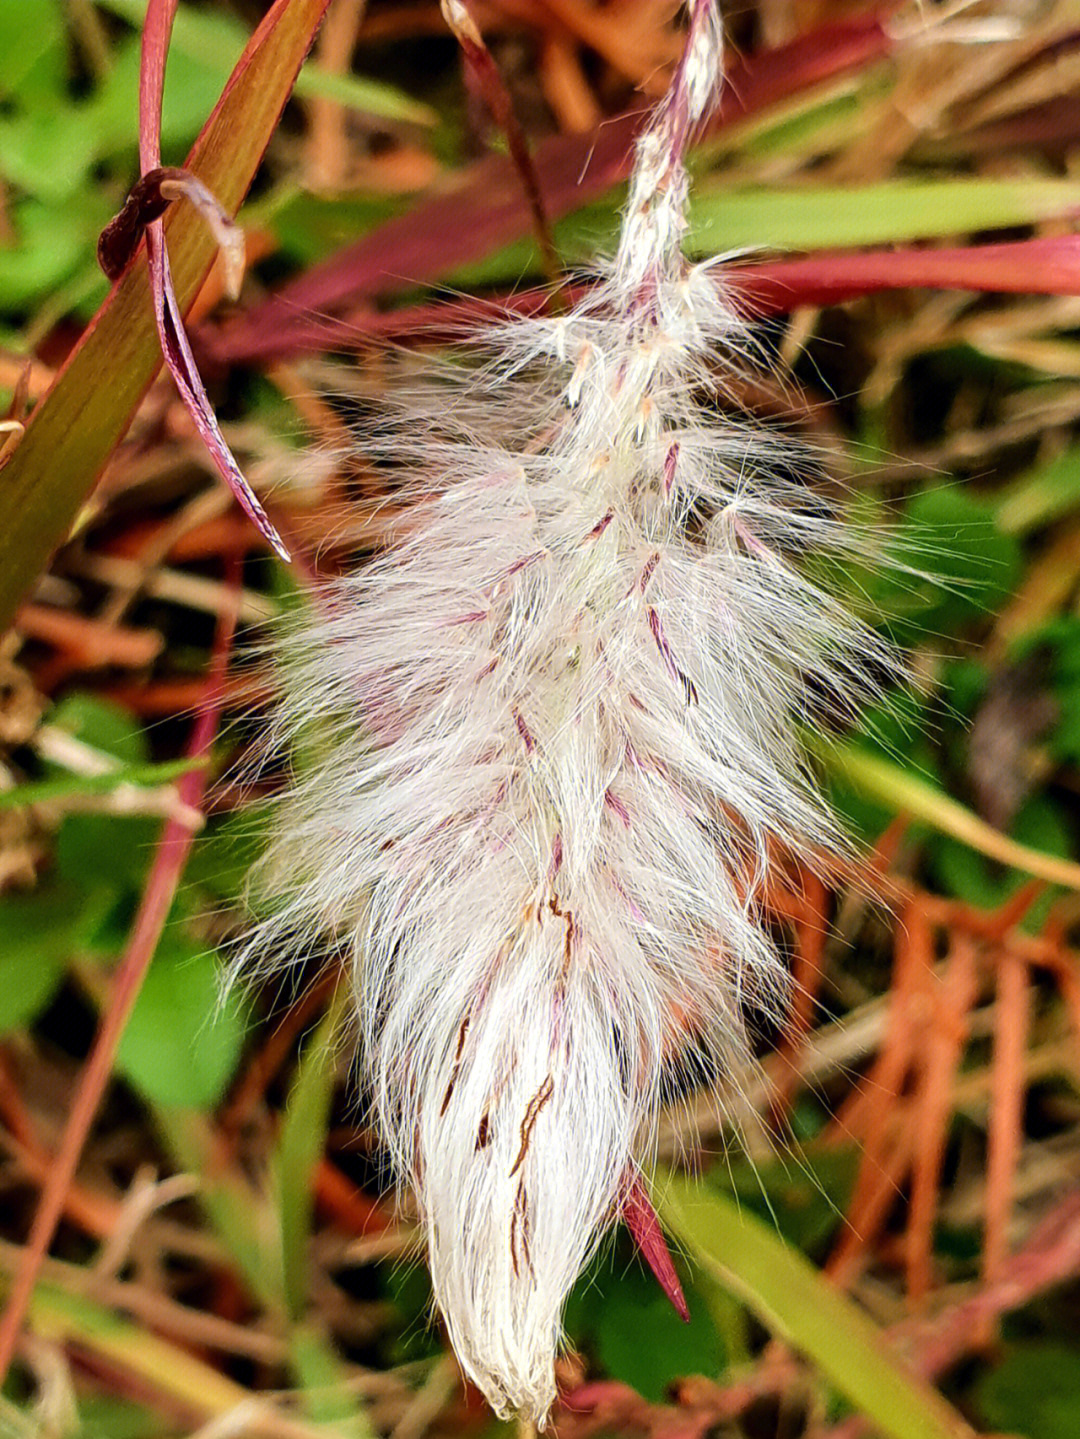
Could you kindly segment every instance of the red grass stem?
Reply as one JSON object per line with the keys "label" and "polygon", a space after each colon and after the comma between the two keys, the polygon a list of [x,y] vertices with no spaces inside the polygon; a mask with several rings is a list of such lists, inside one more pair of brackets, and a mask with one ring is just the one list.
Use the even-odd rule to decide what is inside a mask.
{"label": "red grass stem", "polygon": [[[8,1372],[41,1268],[59,1222],[86,1142],[112,1070],[115,1053],[161,935],[194,840],[193,829],[177,820],[166,821],[128,944],[116,972],[111,995],[103,1009],[97,1035],[85,1065],[57,1154],[47,1174],[29,1237],[0,1322],[0,1385]],[[194,724],[187,752],[194,759],[208,754],[216,730],[221,704],[221,690],[235,624],[235,610],[222,614],[201,710]],[[201,802],[208,774],[204,766],[186,773],[177,783],[183,805],[194,808]],[[232,567],[234,593],[239,589],[239,569]]]}

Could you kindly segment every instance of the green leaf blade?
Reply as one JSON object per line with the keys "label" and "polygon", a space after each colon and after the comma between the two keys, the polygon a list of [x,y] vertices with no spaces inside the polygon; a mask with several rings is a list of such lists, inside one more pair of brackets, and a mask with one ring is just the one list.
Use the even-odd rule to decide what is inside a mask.
{"label": "green leaf blade", "polygon": [[934,1388],[910,1371],[890,1350],[886,1336],[862,1310],[800,1254],[787,1246],[764,1222],[748,1214],[734,1201],[681,1176],[665,1175],[658,1179],[658,1212],[668,1228],[712,1278],[739,1298],[775,1333],[817,1364],[830,1383],[891,1439],[974,1439],[974,1431]]}

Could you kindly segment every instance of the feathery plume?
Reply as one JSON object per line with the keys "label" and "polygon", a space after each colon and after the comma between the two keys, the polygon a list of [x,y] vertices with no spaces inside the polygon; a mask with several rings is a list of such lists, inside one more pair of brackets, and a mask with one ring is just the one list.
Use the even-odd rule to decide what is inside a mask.
{"label": "feathery plume", "polygon": [[372,438],[418,502],[396,546],[324,594],[320,609],[282,645],[291,676],[280,732],[317,732],[278,819],[261,882],[281,896],[280,909],[250,944],[262,954],[296,932],[336,932],[353,961],[364,1071],[379,1132],[419,1204],[436,1300],[463,1368],[498,1410],[544,1422],[556,1396],[554,1370],[565,1296],[601,1238],[625,1210],[640,1235],[644,1200],[638,1167],[670,1076],[708,1054],[733,1067],[744,1053],[744,1011],[781,1005],[785,972],[761,926],[762,881],[777,843],[810,861],[841,842],[811,779],[798,733],[817,703],[851,711],[869,692],[884,648],[807,575],[804,559],[848,549],[850,535],[792,474],[790,444],[724,412],[724,374],[752,352],[747,326],[726,297],[717,265],[685,262],[686,145],[715,102],[721,73],[722,27],[714,0],[691,0],[686,50],[666,96],[640,137],[618,252],[588,299],[564,316],[510,322],[484,339],[485,363],[462,357],[433,382],[435,398],[408,397],[392,434]]}

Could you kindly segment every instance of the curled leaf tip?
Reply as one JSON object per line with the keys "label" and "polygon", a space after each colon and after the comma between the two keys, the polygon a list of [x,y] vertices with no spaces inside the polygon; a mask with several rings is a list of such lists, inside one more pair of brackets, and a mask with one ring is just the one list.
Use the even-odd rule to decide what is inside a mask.
{"label": "curled leaf tip", "polygon": [[150,224],[162,217],[171,202],[186,197],[210,229],[221,251],[224,264],[224,288],[229,299],[238,298],[245,270],[245,248],[243,232],[205,184],[189,171],[175,167],[157,167],[144,174],[132,188],[122,208],[102,231],[98,243],[97,254],[100,267],[108,279],[115,282],[126,268]]}
{"label": "curled leaf tip", "polygon": [[246,250],[243,232],[204,183],[187,170],[163,171],[159,190],[167,202],[184,198],[195,208],[213,235],[222,255],[224,290],[227,298],[234,301],[239,298],[246,266]]}

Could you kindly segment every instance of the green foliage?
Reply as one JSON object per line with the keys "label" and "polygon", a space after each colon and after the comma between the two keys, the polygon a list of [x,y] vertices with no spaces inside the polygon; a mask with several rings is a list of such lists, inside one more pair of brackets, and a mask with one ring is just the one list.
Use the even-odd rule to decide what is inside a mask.
{"label": "green foliage", "polygon": [[1018,660],[1033,652],[1045,652],[1047,656],[1047,680],[1057,706],[1057,717],[1047,741],[1049,750],[1054,759],[1066,763],[1080,763],[1080,618],[1074,615],[1063,615],[1029,634],[1016,648],[1015,656]]}
{"label": "green foliage", "polygon": [[430,1279],[426,1267],[417,1261],[386,1268],[381,1279],[399,1319],[399,1324],[388,1347],[390,1362],[394,1364],[426,1359],[437,1355],[441,1349],[437,1333],[432,1323],[433,1303]]}
{"label": "green foliage", "polygon": [[[869,706],[860,716],[850,743],[878,760],[916,768],[922,775],[937,777],[936,758],[928,738],[927,697],[910,690],[893,689],[880,703]],[[841,765],[830,764],[826,755],[823,764],[830,802],[850,833],[871,845],[896,813],[887,796],[854,779]]]}
{"label": "green foliage", "polygon": [[[59,875],[70,884],[120,895],[137,891],[145,876],[162,823],[153,816],[92,812],[65,814],[55,838],[54,862]],[[147,737],[133,716],[115,704],[87,694],[76,693],[62,700],[52,715],[52,723],[107,760],[132,767],[145,765],[150,755]],[[58,775],[59,766],[46,766],[47,772]]]}
{"label": "green foliage", "polygon": [[974,1393],[977,1410],[989,1429],[1034,1439],[1074,1439],[1080,1431],[1080,1355],[1065,1344],[1040,1341],[1012,1345],[1004,1359],[978,1381]]}
{"label": "green foliage", "polygon": [[769,1163],[756,1163],[736,1154],[711,1170],[706,1180],[711,1187],[735,1197],[740,1206],[758,1215],[801,1252],[812,1255],[822,1254],[839,1231],[861,1157],[853,1147],[778,1155]]}
{"label": "green foliage", "polygon": [[[702,1279],[701,1270],[694,1264],[680,1266],[691,1317],[685,1325],[624,1237],[613,1250],[599,1256],[576,1284],[567,1308],[566,1325],[573,1344],[589,1355],[609,1377],[627,1384],[651,1402],[661,1402],[677,1379],[698,1374],[717,1379],[739,1357],[744,1344],[739,1306]],[[859,1159],[853,1151],[841,1150],[800,1157],[780,1155],[769,1165],[756,1165],[736,1155],[711,1169],[703,1182],[718,1193],[736,1199],[740,1209],[755,1214],[802,1252],[819,1252],[838,1229]]]}
{"label": "green foliage", "polygon": [[71,204],[51,205],[33,197],[17,200],[11,208],[12,227],[15,235],[15,245],[0,247],[0,313],[19,313],[26,307],[50,296],[76,276],[93,279],[97,286],[96,273],[87,267],[100,230],[109,217],[112,207],[95,197],[80,197]]}
{"label": "green foliage", "polygon": [[0,77],[0,99],[18,99],[28,105],[40,96],[48,96],[63,77],[63,54],[65,22],[61,0],[20,0],[19,4],[0,5],[0,52],[5,58]]}
{"label": "green foliage", "polygon": [[610,1256],[592,1266],[576,1286],[567,1309],[566,1324],[574,1344],[592,1354],[609,1377],[627,1384],[651,1402],[661,1402],[676,1379],[696,1374],[717,1378],[725,1366],[725,1347],[703,1294],[693,1288],[687,1293],[691,1322],[684,1323],[651,1275],[638,1261],[615,1263]]}
{"label": "green foliage", "polygon": [[[75,958],[102,951],[102,942],[119,907],[133,903],[160,828],[160,821],[150,817],[75,812],[64,816],[55,836],[51,872],[32,893],[0,896],[0,933],[3,937],[0,1031],[31,1025],[51,1000]],[[103,759],[128,767],[145,763],[149,752],[146,737],[134,717],[120,707],[89,695],[74,693],[54,709],[49,721]],[[45,776],[36,793],[66,791],[80,780],[55,764],[44,763]],[[111,957],[127,929],[122,923],[104,952]]]}
{"label": "green foliage", "polygon": [[[0,53],[5,56],[5,76],[0,82],[6,102],[0,121],[0,174],[15,189],[11,215],[16,244],[0,247],[0,312],[17,311],[51,293],[77,273],[92,274],[96,235],[111,207],[88,182],[90,171],[106,150],[93,100],[73,103],[70,91],[68,40],[65,13],[60,0],[29,0],[0,8]],[[134,121],[129,121],[129,139],[135,141]]]}
{"label": "green foliage", "polygon": [[947,591],[922,618],[926,624],[962,624],[975,612],[994,611],[1014,589],[1021,570],[1021,551],[1016,539],[999,531],[992,505],[958,486],[940,486],[921,491],[905,507],[905,528],[911,537],[910,557],[914,562],[922,552],[932,564],[933,590]]}
{"label": "green foliage", "polygon": [[[0,988],[0,1032],[31,1025],[47,1006],[74,960],[84,957],[112,960],[125,943],[163,822],[154,816],[117,814],[103,810],[65,813],[54,837],[51,875],[29,894],[0,896],[0,927],[4,984]],[[189,902],[178,902],[150,967],[119,1048],[116,1066],[148,1101],[156,1105],[208,1109],[217,1105],[238,1063],[246,1028],[245,1009],[236,994],[222,1000],[220,957],[187,931]],[[127,709],[92,695],[75,691],[58,704],[49,719],[52,727],[68,734],[97,758],[121,766],[113,774],[98,777],[122,783],[139,774],[153,773],[147,733]],[[37,792],[69,793],[82,779],[48,762]],[[243,861],[221,842],[203,869],[217,875],[219,863],[231,858],[234,879]]]}
{"label": "green foliage", "polygon": [[348,1384],[349,1372],[324,1336],[309,1325],[297,1324],[291,1332],[290,1358],[294,1379],[301,1392],[305,1410],[315,1424],[327,1426],[327,1431],[337,1439],[374,1439],[376,1432],[361,1403]]}
{"label": "green foliage", "polygon": [[70,881],[122,891],[136,889],[145,877],[162,822],[154,817],[138,815],[129,816],[104,813],[75,813],[65,816],[56,837],[54,856],[58,872]]}
{"label": "green foliage", "polygon": [[0,811],[57,800],[69,800],[75,797],[105,795],[127,787],[155,787],[169,784],[194,770],[205,767],[205,761],[201,760],[180,760],[122,768],[96,775],[73,775],[63,770],[51,779],[23,783],[9,790],[0,791]]}
{"label": "green foliage", "polygon": [[174,926],[169,927],[158,946],[117,1051],[117,1067],[148,1100],[162,1106],[210,1109],[217,1105],[235,1070],[246,1031],[243,1009],[235,994],[220,999],[221,967],[216,956],[188,939]]}
{"label": "green foliage", "polygon": [[[118,1369],[129,1376],[129,1390],[163,1399],[168,1409],[200,1416],[206,1420],[228,1416],[230,1423],[239,1405],[247,1399],[247,1391],[189,1349],[155,1333],[144,1324],[136,1324],[92,1300],[45,1283],[37,1286],[31,1308],[33,1327],[40,1339],[51,1344],[75,1346],[108,1373]],[[153,1429],[143,1431],[146,1439],[162,1439],[161,1417],[157,1416]],[[129,1418],[122,1408],[113,1412],[121,1417],[122,1434]]]}
{"label": "green foliage", "polygon": [[101,909],[78,886],[50,883],[26,895],[8,894],[0,897],[0,934],[3,946],[0,961],[0,1034],[29,1025],[46,1008],[61,983],[71,961],[87,941],[101,916]]}
{"label": "green foliage", "polygon": [[[136,170],[140,33],[147,0],[97,0],[101,8],[125,23],[111,48],[108,65],[84,91],[74,92],[75,61],[66,6],[59,0],[20,0],[0,6],[0,53],[5,59],[0,81],[0,176],[11,189],[8,211],[15,243],[0,246],[0,314],[15,317],[42,301],[77,303],[86,314],[104,298],[107,286],[96,265],[96,236],[121,203]],[[249,37],[244,25],[230,14],[183,5],[177,16],[167,70],[161,131],[164,162],[181,164]],[[298,93],[330,96],[370,117],[428,125],[435,119],[431,111],[385,81],[325,73],[309,61],[297,85]],[[377,201],[372,216],[386,211]]]}
{"label": "green foliage", "polygon": [[79,1439],[163,1439],[160,1415],[127,1400],[103,1394],[89,1396],[79,1404]]}
{"label": "green foliage", "polygon": [[[0,312],[16,312],[50,295],[79,275],[84,298],[97,304],[107,287],[95,268],[96,235],[120,203],[134,172],[137,143],[139,31],[147,0],[102,0],[102,7],[132,26],[113,45],[108,68],[79,99],[72,94],[72,54],[66,11],[60,0],[24,0],[0,7],[0,54],[6,56],[0,94],[8,103],[0,118],[0,173],[16,193],[10,211],[16,242],[0,249]],[[167,163],[180,163],[217,100],[223,85],[248,36],[244,26],[230,15],[182,5],[178,16],[169,60],[162,115],[162,149]],[[429,124],[434,117],[424,106],[382,81],[330,75],[309,64],[297,87],[301,93],[332,95],[349,107],[390,120]]]}
{"label": "green foliage", "polygon": [[[0,313],[15,320],[43,300],[64,309],[74,305],[89,316],[108,288],[95,260],[99,231],[120,206],[137,167],[139,38],[146,0],[102,0],[102,8],[128,24],[111,49],[108,68],[94,79],[85,94],[73,95],[72,76],[75,65],[66,9],[59,0],[21,0],[0,5],[0,55],[4,55],[4,75],[0,77],[0,176],[11,189],[7,209],[15,240],[0,247]],[[248,35],[241,22],[228,14],[181,5],[170,54],[161,123],[161,145],[166,164],[181,164],[215,103]],[[367,115],[425,125],[433,119],[430,110],[385,82],[327,74],[309,63],[298,85],[300,94],[329,95]],[[378,200],[371,214],[386,213]]]}
{"label": "green foliage", "polygon": [[841,790],[853,790],[889,807],[891,811],[922,822],[938,833],[960,841],[992,860],[1054,884],[1080,890],[1080,866],[1069,857],[1063,858],[1048,850],[1024,844],[1000,832],[926,776],[856,744],[821,744],[819,748],[824,765],[839,779]]}
{"label": "green foliage", "polygon": [[252,810],[239,810],[211,823],[196,844],[186,871],[186,883],[206,891],[216,899],[237,904],[243,896],[250,869],[265,846],[264,816]]}
{"label": "green foliage", "polygon": [[[967,767],[967,725],[984,698],[992,676],[980,660],[961,656],[938,666],[934,693],[895,692],[860,716],[855,748],[823,753],[833,803],[854,831],[871,842],[900,809],[916,822],[910,832],[922,839],[931,876],[943,892],[979,905],[997,906],[1033,873],[1053,874],[1022,863],[1019,850],[1004,865],[1005,853],[981,849],[978,820],[947,796],[945,776]],[[842,579],[853,593],[866,593],[883,626],[900,645],[935,649],[958,644],[1003,603],[1020,583],[1024,562],[1015,521],[1004,527],[999,507],[955,486],[937,486],[915,492],[906,505],[888,547],[896,568],[876,571],[854,566]],[[1080,754],[1080,621],[1064,616],[1033,632],[1010,655],[1015,662],[1037,648],[1048,651],[1048,682],[1057,701],[1057,718],[1046,745],[1053,760],[1069,764]],[[1017,816],[1008,835],[1030,855],[1067,859],[1075,844],[1072,824],[1055,798],[1036,792]],[[1049,892],[1024,921],[1031,930],[1039,927],[1055,897]],[[1038,504],[1046,502],[1040,478]],[[1061,882],[1071,882],[1060,869],[1055,872]]]}
{"label": "green foliage", "polygon": [[118,704],[98,696],[77,692],[66,697],[55,707],[50,718],[54,726],[65,731],[83,744],[118,762],[133,765],[146,763],[149,758],[149,746],[146,734],[133,715]]}
{"label": "green foliage", "polygon": [[[708,255],[743,249],[813,250],[910,241],[931,236],[955,235],[978,227],[997,228],[1066,213],[1076,199],[1071,181],[1057,180],[890,181],[879,184],[838,188],[733,188],[727,177],[719,183],[697,185],[691,194],[688,245],[692,253]],[[613,249],[624,190],[616,188],[601,202],[583,207],[552,226],[558,252],[568,263],[583,263]],[[513,283],[524,273],[539,273],[538,252],[532,239],[520,239],[469,265],[454,269],[450,278],[455,285],[471,286]]]}
{"label": "green foliage", "polygon": [[250,217],[253,222],[270,225],[285,255],[298,264],[308,265],[325,258],[380,222],[390,218],[400,207],[392,200],[381,197],[351,196],[331,200],[294,189],[281,189],[263,203],[252,206]]}
{"label": "green foliage", "polygon": [[[176,71],[182,63],[195,68],[213,90],[212,106],[242,51],[249,35],[244,26],[228,14],[181,4],[175,20],[167,74],[166,103],[170,86],[178,86]],[[357,76],[328,73],[309,60],[295,82],[298,95],[322,95],[372,117],[430,125],[435,118],[430,110],[389,84]],[[140,29],[146,9],[146,0],[98,0],[103,7]],[[202,112],[197,123],[205,119],[209,107]]]}
{"label": "green foliage", "polygon": [[904,647],[933,639],[958,637],[975,621],[994,611],[1015,587],[1023,564],[1018,540],[998,530],[993,506],[957,486],[937,486],[916,492],[906,504],[901,521],[887,548],[887,565],[869,577],[871,599],[894,639]]}
{"label": "green foliage", "polygon": [[894,179],[876,184],[835,187],[733,189],[728,180],[698,186],[691,198],[691,246],[696,252],[710,255],[745,248],[816,250],[902,242],[1031,222],[1067,210],[1076,198],[1070,181],[965,179],[926,180]]}

